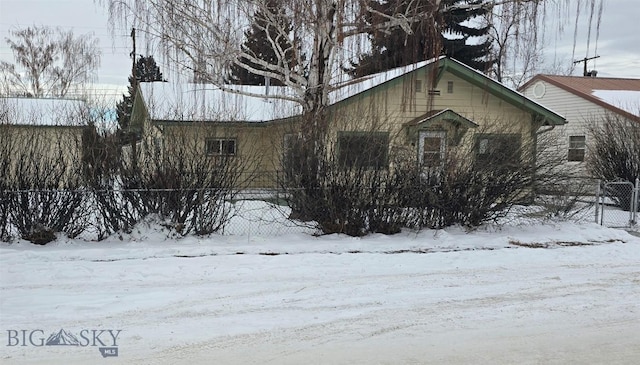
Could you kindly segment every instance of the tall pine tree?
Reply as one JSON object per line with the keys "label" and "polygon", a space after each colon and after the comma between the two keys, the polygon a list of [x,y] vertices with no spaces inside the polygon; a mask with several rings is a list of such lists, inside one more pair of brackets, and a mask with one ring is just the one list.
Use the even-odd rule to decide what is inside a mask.
{"label": "tall pine tree", "polygon": [[[283,62],[279,61],[278,56],[287,61],[289,69],[293,69],[298,66],[294,52],[298,51],[296,47],[300,44],[299,40],[291,41],[288,35],[292,34],[292,27],[291,23],[286,16],[282,13],[283,9],[279,0],[268,0],[265,5],[267,9],[258,9],[254,15],[252,26],[245,33],[245,40],[242,46],[244,51],[258,59],[263,60],[271,64],[277,64],[282,65]],[[251,72],[246,69],[235,64],[231,67],[229,81],[234,84],[249,85],[265,85],[265,77]],[[265,70],[264,67],[242,58],[240,61],[258,70]],[[273,39],[285,54],[277,55],[269,39]],[[282,86],[282,82],[278,80],[271,80],[270,84],[276,86]],[[271,23],[274,18],[278,26],[274,27]]]}
{"label": "tall pine tree", "polygon": [[[411,26],[411,35],[402,29],[396,29],[389,32],[378,32],[369,34],[372,44],[371,52],[361,55],[351,66],[347,71],[353,76],[358,77],[410,64],[424,60],[435,54],[445,54],[481,71],[485,71],[492,63],[489,57],[491,45],[490,41],[486,40],[473,44],[466,43],[470,37],[482,37],[488,34],[489,29],[488,25],[475,27],[467,24],[469,20],[485,15],[488,11],[488,7],[478,6],[483,4],[486,0],[443,0],[440,5],[440,9],[434,8],[431,0],[419,0],[415,2],[409,2],[401,0],[390,0],[381,3],[373,0],[371,6],[384,15],[404,12],[407,6],[413,6],[420,7],[433,17],[425,17]],[[371,22],[380,21],[371,18]]]}
{"label": "tall pine tree", "polygon": [[128,94],[123,96],[123,100],[116,104],[116,111],[119,128],[122,132],[126,131],[129,125],[133,103],[133,99],[136,92],[137,84],[141,82],[151,82],[164,81],[163,76],[153,57],[154,56],[141,56],[137,61],[135,67],[135,75],[130,75],[129,78]]}

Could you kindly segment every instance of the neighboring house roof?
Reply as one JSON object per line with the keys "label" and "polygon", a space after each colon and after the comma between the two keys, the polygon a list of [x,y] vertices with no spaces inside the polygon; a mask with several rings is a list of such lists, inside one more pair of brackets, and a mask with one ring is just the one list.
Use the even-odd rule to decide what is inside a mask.
{"label": "neighboring house roof", "polygon": [[621,115],[633,120],[640,121],[640,79],[618,78],[585,77],[581,76],[568,76],[546,75],[541,74],[535,76],[521,87],[520,90],[524,90],[538,81],[542,81],[547,82],[566,91]]}
{"label": "neighboring house roof", "polygon": [[86,119],[82,115],[88,111],[86,102],[80,100],[45,98],[32,98],[0,97],[0,124],[7,124],[19,126],[63,126],[65,127],[86,125]]}
{"label": "neighboring house roof", "polygon": [[[229,121],[260,122],[296,116],[302,112],[301,106],[291,100],[283,100],[258,96],[265,93],[265,86],[243,86],[231,85],[225,86],[225,90],[212,85],[193,84],[141,83],[140,90],[151,120]],[[447,71],[517,107],[532,113],[547,124],[559,125],[567,123],[565,118],[522,94],[453,59],[443,56],[352,80],[342,80],[336,83],[329,95],[330,103],[335,104],[352,97],[372,90],[395,80],[400,80],[403,76],[426,67],[435,68],[437,81]],[[291,90],[285,87],[269,87],[270,96],[279,95],[287,96],[293,94]],[[254,96],[243,95],[242,92],[254,93]]]}

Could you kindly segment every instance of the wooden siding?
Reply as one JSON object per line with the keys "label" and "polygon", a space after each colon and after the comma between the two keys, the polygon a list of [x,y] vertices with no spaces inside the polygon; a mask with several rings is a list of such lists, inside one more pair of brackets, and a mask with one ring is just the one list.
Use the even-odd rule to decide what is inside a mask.
{"label": "wooden siding", "polygon": [[[568,161],[569,136],[586,136],[586,152],[588,155],[590,143],[589,130],[594,124],[603,119],[611,112],[605,108],[589,101],[552,84],[542,81],[538,81],[524,88],[523,94],[562,115],[567,119],[568,123],[563,126],[558,126],[551,130],[545,138],[542,138],[540,143],[546,144],[537,148],[541,151],[546,151],[562,154],[564,163],[561,167],[567,171],[571,172],[577,176],[587,176],[586,162],[576,162]],[[537,97],[534,93],[534,89],[539,82],[543,85],[545,92],[541,97]]]}
{"label": "wooden siding", "polygon": [[[423,80],[423,86],[427,86],[432,78],[424,69],[404,76],[401,81],[396,81],[389,85],[382,85],[369,92],[339,103],[332,108],[330,138],[335,139],[338,131],[387,131],[391,135],[391,149],[404,148],[416,157],[418,152],[417,135],[407,135],[405,125],[430,111],[449,109],[478,124],[478,128],[470,128],[466,134],[462,144],[468,146],[473,140],[474,132],[489,133],[521,133],[523,141],[529,141],[535,128],[532,122],[532,115],[521,109],[446,71],[434,89],[439,91],[439,95],[430,95],[430,87],[423,87],[421,92],[415,92],[414,83],[417,78]],[[449,82],[453,82],[453,93],[448,93]]]}

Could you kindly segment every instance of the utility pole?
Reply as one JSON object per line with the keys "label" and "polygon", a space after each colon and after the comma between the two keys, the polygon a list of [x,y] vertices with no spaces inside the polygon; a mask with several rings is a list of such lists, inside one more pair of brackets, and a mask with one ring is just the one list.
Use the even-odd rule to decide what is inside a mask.
{"label": "utility pole", "polygon": [[135,28],[132,28],[131,32],[132,44],[132,53],[131,51],[130,55],[132,58],[132,75],[137,84],[138,79],[136,73],[136,39]]}
{"label": "utility pole", "polygon": [[582,63],[584,63],[584,67],[583,76],[587,77],[591,77],[595,76],[595,73],[591,72],[588,72],[587,67],[587,61],[599,58],[601,56],[596,56],[592,57],[586,57],[583,59],[572,62],[575,64]]}

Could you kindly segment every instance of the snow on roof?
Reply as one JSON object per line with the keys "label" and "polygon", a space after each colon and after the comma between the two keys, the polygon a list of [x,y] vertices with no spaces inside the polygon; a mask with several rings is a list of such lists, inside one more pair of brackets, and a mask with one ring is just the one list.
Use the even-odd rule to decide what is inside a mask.
{"label": "snow on roof", "polygon": [[[265,95],[265,86],[244,86],[230,85],[229,88],[237,91],[223,90],[215,85],[205,84],[174,84],[163,82],[155,82],[151,83],[141,83],[140,88],[152,120],[222,121],[231,122],[260,122],[294,116],[301,113],[301,107],[296,102],[280,99],[246,95],[239,92],[251,93],[258,95]],[[291,95],[288,89],[281,87],[269,86],[270,95]]]}
{"label": "snow on roof", "polygon": [[609,104],[626,111],[634,115],[640,116],[640,91],[636,90],[597,90],[593,90],[592,95]]}
{"label": "snow on roof", "polygon": [[444,58],[444,56],[420,62],[409,65],[395,68],[387,71],[365,76],[355,79],[342,82],[336,85],[334,90],[330,93],[330,99],[332,103],[335,103],[370,89],[381,84],[406,74],[417,69],[421,68],[438,60]]}
{"label": "snow on roof", "polygon": [[[175,120],[194,121],[255,122],[260,122],[296,116],[302,113],[302,106],[295,101],[263,96],[266,91],[266,86],[225,85],[223,89],[211,84],[177,84],[154,82],[140,84],[141,91],[152,120],[177,121]],[[355,79],[341,80],[335,83],[329,95],[330,104],[334,104],[443,59],[447,56],[442,56]],[[269,86],[269,96],[283,95],[293,98],[295,95],[293,90],[287,87]],[[487,76],[457,61],[451,60],[484,77]],[[550,110],[535,101],[529,99],[528,101],[545,109]],[[524,94],[511,90],[525,99]]]}
{"label": "snow on roof", "polygon": [[[301,106],[296,101],[264,97],[266,90],[265,86],[225,85],[224,89],[210,84],[178,84],[154,82],[140,84],[141,91],[151,119],[158,120],[226,121],[260,122],[299,115],[303,112]],[[328,96],[332,104],[348,98],[436,61],[438,59],[432,59],[405,66],[396,68],[383,72],[345,81],[338,82]],[[277,86],[269,86],[269,95],[295,96],[292,88]],[[256,94],[256,96],[250,96],[242,93]]]}
{"label": "snow on roof", "polygon": [[0,124],[39,126],[80,126],[86,124],[86,118],[82,115],[88,111],[86,102],[79,100],[44,98],[3,98],[0,98]]}

